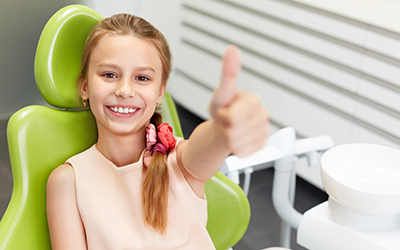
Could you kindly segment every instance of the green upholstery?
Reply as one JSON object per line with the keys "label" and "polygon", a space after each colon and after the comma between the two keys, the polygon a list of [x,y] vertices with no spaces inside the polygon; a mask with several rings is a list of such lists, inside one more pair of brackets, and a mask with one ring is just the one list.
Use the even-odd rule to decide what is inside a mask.
{"label": "green upholstery", "polygon": [[9,122],[7,131],[11,164],[13,175],[13,190],[12,197],[0,225],[0,249],[51,249],[50,244],[46,216],[46,185],[48,177],[52,170],[73,155],[80,152],[89,147],[95,142],[97,137],[95,121],[89,110],[73,112],[57,110],[39,106],[30,106],[22,109],[13,115]]}
{"label": "green upholstery", "polygon": [[217,250],[225,250],[230,248],[236,244],[242,237],[246,231],[250,220],[250,206],[247,198],[240,187],[234,183],[224,175],[218,172],[215,176],[210,179],[206,184],[206,194],[208,201],[208,220],[207,229]]}
{"label": "green upholstery", "polygon": [[62,108],[77,108],[82,106],[82,103],[76,94],[76,81],[81,69],[81,59],[86,38],[90,31],[103,17],[91,9],[87,7],[79,5],[72,5],[62,9],[53,15],[44,28],[38,43],[35,61],[35,76],[37,85],[44,99],[52,106]]}
{"label": "green upholstery", "polygon": [[[46,250],[51,249],[46,216],[46,185],[48,177],[55,167],[63,163],[70,157],[90,147],[97,140],[96,122],[89,109],[79,109],[82,105],[76,95],[75,84],[80,68],[80,58],[82,53],[83,45],[89,31],[102,17],[91,9],[80,5],[72,5],[59,10],[48,22],[44,29],[38,44],[35,62],[35,75],[38,88],[47,102],[57,108],[51,108],[39,106],[28,106],[15,113],[9,121],[7,132],[11,164],[13,175],[13,191],[11,200],[5,213],[0,223],[0,250],[28,249],[35,250]],[[215,245],[218,250],[228,249],[238,242],[246,230],[250,219],[250,210],[248,201],[241,189],[219,173],[206,184],[206,192],[208,200],[208,212],[209,218],[207,228]],[[170,96],[167,92],[163,101],[162,115],[165,121],[170,123],[174,130],[176,136],[183,136],[174,103]]]}

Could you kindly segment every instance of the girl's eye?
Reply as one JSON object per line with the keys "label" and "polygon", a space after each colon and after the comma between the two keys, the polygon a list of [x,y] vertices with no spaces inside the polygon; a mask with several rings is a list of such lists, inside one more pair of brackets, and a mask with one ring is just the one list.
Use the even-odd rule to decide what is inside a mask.
{"label": "girl's eye", "polygon": [[117,78],[117,76],[115,74],[111,73],[104,73],[103,76],[107,78]]}
{"label": "girl's eye", "polygon": [[134,79],[141,81],[146,81],[150,80],[148,77],[144,76],[139,76]]}

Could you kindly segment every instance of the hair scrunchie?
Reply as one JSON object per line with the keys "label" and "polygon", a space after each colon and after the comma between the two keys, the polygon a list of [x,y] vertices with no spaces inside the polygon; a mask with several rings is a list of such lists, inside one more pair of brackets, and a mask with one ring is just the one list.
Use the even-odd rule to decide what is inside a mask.
{"label": "hair scrunchie", "polygon": [[165,123],[161,123],[158,127],[158,134],[157,132],[158,137],[161,142],[166,148],[168,151],[169,152],[174,148],[176,144],[176,140],[173,134],[173,130],[172,127],[169,126],[169,124],[164,122]]}
{"label": "hair scrunchie", "polygon": [[148,151],[150,151],[151,155],[152,156],[155,152],[159,152],[165,155],[175,148],[176,142],[176,140],[173,134],[173,129],[169,125],[169,124],[164,122],[160,124],[156,130],[155,126],[151,123],[147,126],[146,131],[146,146]]}
{"label": "hair scrunchie", "polygon": [[156,129],[154,125],[154,124],[151,123],[147,126],[146,131],[146,146],[149,151],[151,151],[154,146],[157,142],[157,134]]}
{"label": "hair scrunchie", "polygon": [[159,152],[163,154],[164,155],[166,155],[167,151],[167,148],[161,143],[157,143],[154,147],[151,153],[151,157],[155,152]]}

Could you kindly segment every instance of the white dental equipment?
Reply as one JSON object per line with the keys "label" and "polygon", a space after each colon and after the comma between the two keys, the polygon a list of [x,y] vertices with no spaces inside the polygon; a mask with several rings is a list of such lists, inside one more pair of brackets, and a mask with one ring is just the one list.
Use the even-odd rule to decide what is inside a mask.
{"label": "white dental equipment", "polygon": [[[278,215],[282,218],[281,246],[290,248],[290,226],[297,230],[297,239],[299,244],[310,250],[347,250],[351,249],[374,250],[389,250],[400,249],[400,151],[382,146],[367,144],[347,144],[332,148],[333,142],[329,136],[302,139],[296,141],[294,128],[285,128],[272,135],[263,149],[251,156],[244,158],[232,156],[227,159],[221,171],[239,183],[239,173],[245,173],[245,179],[244,188],[247,195],[250,175],[253,171],[273,166],[275,169],[273,185],[273,203]],[[293,208],[295,180],[295,162],[302,157],[306,156],[310,166],[317,163],[318,153],[327,150],[321,160],[321,169],[322,183],[329,196],[329,200],[310,209],[303,215]]]}
{"label": "white dental equipment", "polygon": [[321,160],[321,175],[323,184],[329,196],[329,200],[309,210],[305,213],[298,229],[298,243],[310,250],[344,250],[352,249],[375,250],[400,250],[400,151],[388,147],[370,144],[347,144],[332,148],[325,153]]}

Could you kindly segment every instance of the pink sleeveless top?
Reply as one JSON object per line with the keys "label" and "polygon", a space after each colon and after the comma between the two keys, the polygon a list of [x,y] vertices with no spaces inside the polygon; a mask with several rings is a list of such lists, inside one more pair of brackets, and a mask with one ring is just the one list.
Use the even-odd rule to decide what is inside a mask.
{"label": "pink sleeveless top", "polygon": [[167,160],[170,180],[168,214],[169,220],[166,234],[162,235],[148,229],[144,224],[141,207],[141,189],[143,177],[143,154],[138,162],[122,167],[117,167],[100,153],[95,146],[71,158],[67,162],[73,167],[75,174],[77,204],[86,233],[87,245],[88,250],[131,250],[135,249],[148,250],[177,250],[181,249],[202,250],[215,249],[210,237],[206,229],[207,217],[207,202],[195,195],[178,166],[175,150],[170,153]]}

